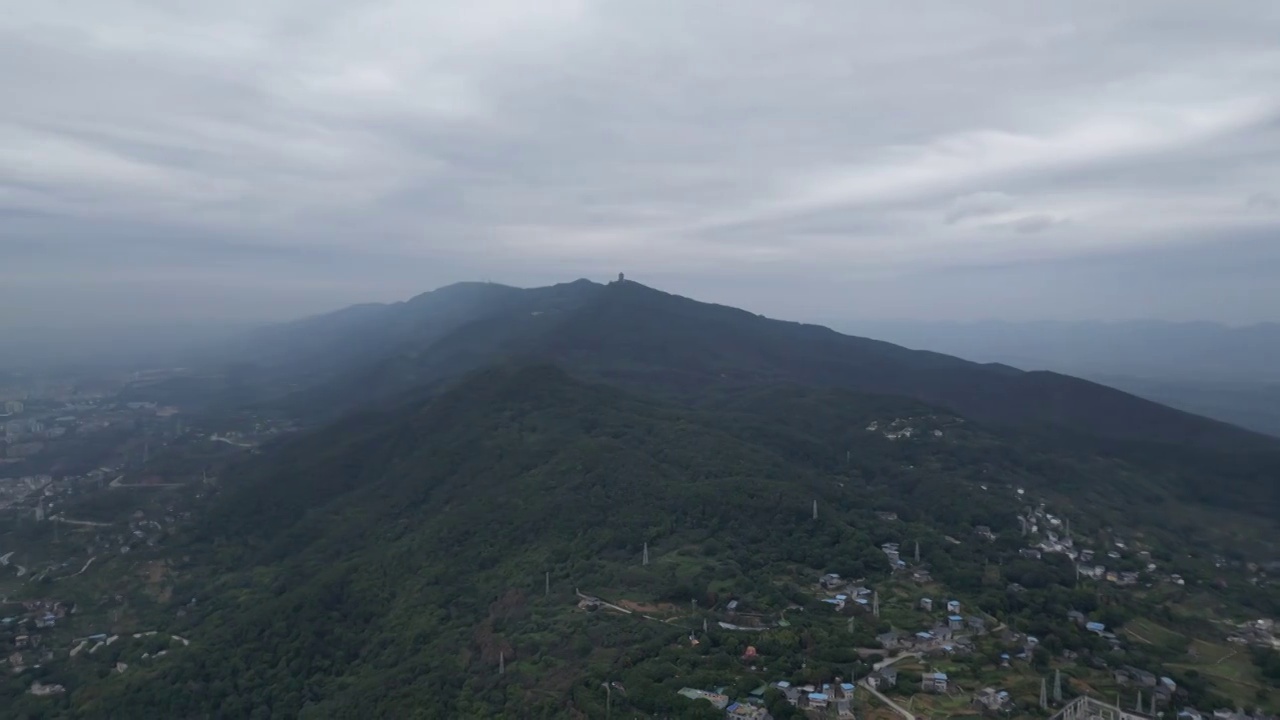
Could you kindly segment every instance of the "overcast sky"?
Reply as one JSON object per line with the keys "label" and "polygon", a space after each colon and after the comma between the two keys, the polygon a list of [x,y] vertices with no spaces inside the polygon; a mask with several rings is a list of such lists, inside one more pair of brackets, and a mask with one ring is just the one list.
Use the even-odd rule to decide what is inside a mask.
{"label": "overcast sky", "polygon": [[366,300],[396,300],[455,280],[488,278],[521,286],[617,274],[677,292],[787,318],[1167,318],[1254,322],[1280,316],[1280,3],[1135,0],[1131,2],[690,0],[62,0],[8,4],[0,24],[0,324],[282,318]]}

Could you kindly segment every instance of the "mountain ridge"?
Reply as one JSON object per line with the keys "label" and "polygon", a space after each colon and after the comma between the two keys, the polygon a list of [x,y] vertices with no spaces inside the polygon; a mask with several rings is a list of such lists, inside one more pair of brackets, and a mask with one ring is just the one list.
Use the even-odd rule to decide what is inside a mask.
{"label": "mountain ridge", "polygon": [[1056,427],[1087,435],[1225,448],[1260,450],[1280,447],[1272,438],[1164,406],[1103,385],[1052,372],[1018,370],[1003,364],[980,364],[939,353],[912,350],[886,342],[846,335],[819,325],[775,320],[727,306],[704,303],[628,281],[600,284],[577,282],[522,291],[508,304],[478,312],[471,319],[352,372],[311,393],[310,401],[318,405],[337,399],[337,407],[354,407],[373,398],[397,398],[418,388],[432,387],[498,361],[551,362],[589,378],[682,395],[696,394],[708,387],[774,382],[808,383],[912,397],[985,421],[1049,429]]}

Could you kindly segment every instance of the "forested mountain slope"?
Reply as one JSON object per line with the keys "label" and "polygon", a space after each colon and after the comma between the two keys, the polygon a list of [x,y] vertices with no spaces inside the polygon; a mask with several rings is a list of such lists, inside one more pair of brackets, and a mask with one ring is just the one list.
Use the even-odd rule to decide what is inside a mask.
{"label": "forested mountain slope", "polygon": [[352,306],[338,311],[264,327],[244,334],[220,349],[225,358],[237,362],[249,362],[269,368],[287,367],[296,375],[323,374],[370,362],[407,345],[429,343],[448,332],[489,313],[509,309],[527,291],[494,283],[462,282],[420,294],[406,301],[391,304],[371,303]]}
{"label": "forested mountain slope", "polygon": [[983,421],[1013,426],[1063,430],[1081,436],[1146,441],[1231,450],[1276,450],[1277,440],[1170,408],[1098,384],[1050,372],[1023,372],[1006,366],[977,364],[937,353],[910,350],[884,342],[842,335],[818,326],[773,320],[729,307],[697,302],[626,281],[603,286],[582,281],[528,292],[514,307],[488,313],[432,340],[395,353],[304,394],[304,407],[349,408],[381,398],[396,398],[503,360],[554,362],[586,377],[617,383],[641,391],[688,397],[712,387],[743,387],[761,383],[784,382],[904,396],[928,402]]}
{"label": "forested mountain slope", "polygon": [[[71,688],[63,717],[525,718],[603,716],[600,682],[619,679],[627,689],[614,711],[650,716],[693,712],[674,689],[736,678],[735,664],[713,659],[742,649],[726,635],[688,652],[687,635],[731,596],[772,614],[794,605],[796,628],[759,639],[775,674],[848,672],[850,643],[873,643],[874,624],[847,637],[843,621],[831,627],[807,589],[820,571],[878,581],[889,576],[882,542],[916,539],[937,580],[999,612],[1031,612],[1031,596],[1015,600],[984,580],[984,563],[1009,563],[1007,575],[1064,612],[1075,600],[1073,574],[1056,564],[1019,562],[1016,517],[1025,502],[1017,489],[1058,499],[1076,513],[1081,536],[1122,522],[1152,542],[1189,550],[1212,529],[1184,512],[1172,478],[1099,457],[1064,454],[905,399],[793,386],[764,386],[707,394],[698,410],[575,380],[552,366],[498,368],[478,374],[428,402],[365,415],[281,444],[233,471],[206,518],[169,553],[181,583],[173,590],[162,629],[191,638],[191,648],[127,673],[95,675],[91,664],[68,664],[48,677]],[[575,591],[648,603],[668,621],[577,610]],[[987,525],[1008,539],[990,547],[945,540],[945,536],[970,537],[975,525]],[[915,432],[890,440],[885,431],[904,426]],[[1272,603],[1270,596],[1254,592],[1252,602]],[[640,564],[646,544],[653,562]]]}

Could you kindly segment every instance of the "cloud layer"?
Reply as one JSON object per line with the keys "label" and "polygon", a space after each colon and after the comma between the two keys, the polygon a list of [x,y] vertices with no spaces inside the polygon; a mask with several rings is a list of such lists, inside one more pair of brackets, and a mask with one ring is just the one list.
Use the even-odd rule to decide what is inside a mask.
{"label": "cloud layer", "polygon": [[[914,293],[910,314],[997,315],[1188,315],[1229,320],[1267,319],[1280,300],[1264,239],[1280,228],[1280,6],[1266,1],[1210,4],[1188,0],[1040,4],[991,0],[956,3],[550,0],[374,1],[231,0],[215,3],[144,0],[69,0],[23,4],[0,17],[0,312],[0,321],[89,314],[282,316],[363,299],[401,297],[451,280],[484,277],[525,284],[616,272],[774,314],[804,315],[847,302],[863,316],[902,314],[892,299]],[[1181,261],[1207,252],[1252,269],[1256,276]],[[1005,286],[956,288],[954,278],[979,275]],[[1186,277],[1159,275],[1152,267],[1178,268]]]}

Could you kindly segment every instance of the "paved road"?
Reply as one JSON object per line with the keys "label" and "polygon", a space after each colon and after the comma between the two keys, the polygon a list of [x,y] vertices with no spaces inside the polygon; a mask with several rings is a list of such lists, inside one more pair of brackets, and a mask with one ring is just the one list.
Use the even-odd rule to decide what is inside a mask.
{"label": "paved road", "polygon": [[916,718],[907,710],[874,688],[864,679],[861,683],[862,687],[895,712],[901,716],[906,720],[916,720]]}
{"label": "paved road", "polygon": [[873,670],[879,670],[885,667],[888,667],[904,659],[910,658],[919,659],[923,657],[922,653],[913,652],[909,652],[895,656],[874,664],[873,666]]}

